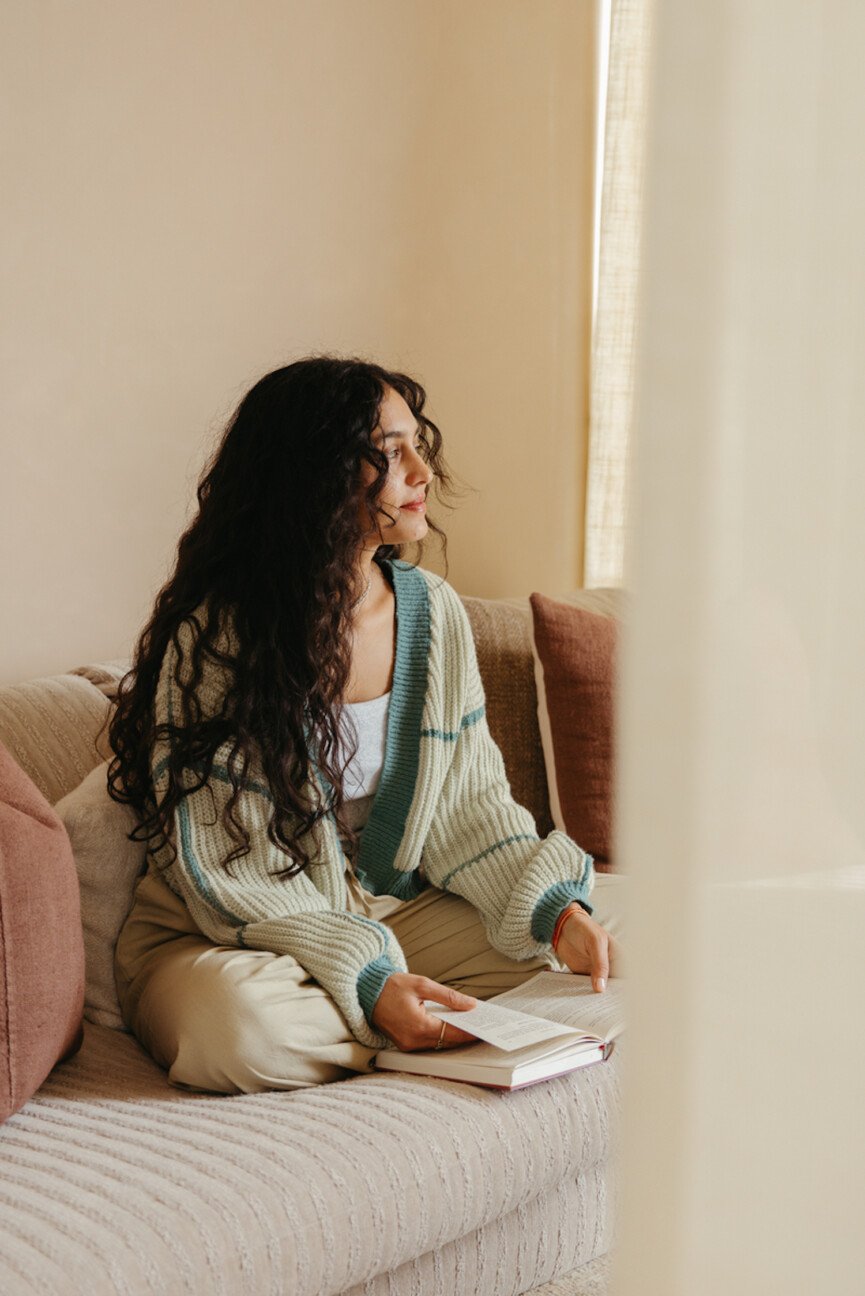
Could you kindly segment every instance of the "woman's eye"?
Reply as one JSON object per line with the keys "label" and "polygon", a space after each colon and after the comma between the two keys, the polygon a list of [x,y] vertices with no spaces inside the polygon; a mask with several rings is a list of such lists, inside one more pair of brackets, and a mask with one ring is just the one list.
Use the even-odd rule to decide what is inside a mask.
{"label": "woman's eye", "polygon": [[[386,452],[388,460],[394,460],[399,457],[401,450],[400,446]],[[426,449],[426,444],[422,442],[414,445],[415,452],[422,457],[424,456]]]}

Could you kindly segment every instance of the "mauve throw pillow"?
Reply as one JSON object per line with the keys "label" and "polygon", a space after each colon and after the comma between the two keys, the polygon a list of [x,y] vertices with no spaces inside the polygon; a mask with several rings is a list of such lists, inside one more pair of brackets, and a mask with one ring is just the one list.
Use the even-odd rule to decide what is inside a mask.
{"label": "mauve throw pillow", "polygon": [[56,1063],[80,1047],[84,986],[84,956],[78,885],[71,846],[60,819],[41,793],[0,742],[0,1121],[8,1118],[35,1093]]}
{"label": "mauve throw pillow", "polygon": [[547,774],[551,812],[554,824],[593,856],[599,873],[613,870],[612,843],[614,758],[613,741],[617,621],[532,592],[533,651],[538,698],[538,716]]}

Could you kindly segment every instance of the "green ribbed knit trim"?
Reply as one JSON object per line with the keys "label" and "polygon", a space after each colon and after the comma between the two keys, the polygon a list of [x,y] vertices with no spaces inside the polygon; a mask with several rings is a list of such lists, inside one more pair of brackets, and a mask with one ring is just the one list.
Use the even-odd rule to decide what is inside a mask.
{"label": "green ribbed knit trim", "polygon": [[[243,925],[243,920],[224,905],[212,889],[198,861],[193,848],[188,800],[185,796],[179,801],[176,811],[179,824],[181,843],[192,881],[202,898],[235,929],[240,943],[240,930]],[[169,723],[174,724],[174,714],[172,684],[169,680],[167,691],[167,704]]]}
{"label": "green ribbed knit trim", "polygon": [[485,713],[485,706],[482,706],[465,715],[462,719],[459,731],[443,731],[435,729],[423,729],[419,735],[423,738],[434,738],[448,742],[456,742],[463,730],[479,722]]}
{"label": "green ribbed knit trim", "polygon": [[395,870],[393,864],[401,844],[415,792],[419,759],[421,724],[427,689],[430,642],[430,608],[427,582],[421,571],[397,559],[382,561],[382,568],[389,568],[396,599],[396,652],[383,767],[378,788],[361,837],[356,873],[363,886],[375,894],[390,894],[405,900],[415,898],[424,887],[417,870],[407,873]]}
{"label": "green ribbed knit trim", "polygon": [[[247,785],[245,790],[255,793],[268,801],[272,803],[273,799],[272,794],[266,786],[252,779]],[[210,775],[218,781],[231,785],[231,780],[227,767],[223,764],[213,764]],[[168,757],[163,757],[152,770],[152,781],[156,783],[171,763]],[[204,770],[204,762],[199,761],[188,767],[199,776]]]}
{"label": "green ribbed knit trim", "polygon": [[358,1000],[368,1024],[375,1030],[372,1018],[376,1003],[389,976],[399,971],[384,953],[365,965],[358,974],[356,988]]}
{"label": "green ribbed knit trim", "polygon": [[481,852],[451,869],[437,885],[445,891],[449,882],[456,874],[485,858],[492,853],[520,841],[533,841],[540,842],[540,838],[535,834],[515,834],[492,844]]}
{"label": "green ribbed knit trim", "polygon": [[589,879],[587,874],[582,881],[571,880],[557,882],[540,897],[533,911],[531,923],[531,934],[538,943],[550,945],[557,920],[563,909],[573,902],[578,902],[591,916],[592,908],[585,900],[585,896]]}

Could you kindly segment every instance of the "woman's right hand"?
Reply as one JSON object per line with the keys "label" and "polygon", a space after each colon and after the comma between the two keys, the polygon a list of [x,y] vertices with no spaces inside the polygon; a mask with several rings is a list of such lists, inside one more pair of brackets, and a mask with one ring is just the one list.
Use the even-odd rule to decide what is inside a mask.
{"label": "woman's right hand", "polygon": [[476,1006],[477,1000],[425,977],[408,973],[393,973],[387,979],[376,1003],[372,1016],[372,1024],[402,1051],[422,1050],[435,1048],[441,1039],[440,1048],[448,1048],[474,1040],[473,1036],[451,1024],[446,1024],[442,1032],[443,1023],[424,1008],[423,1000],[431,1000],[451,1010],[466,1010]]}

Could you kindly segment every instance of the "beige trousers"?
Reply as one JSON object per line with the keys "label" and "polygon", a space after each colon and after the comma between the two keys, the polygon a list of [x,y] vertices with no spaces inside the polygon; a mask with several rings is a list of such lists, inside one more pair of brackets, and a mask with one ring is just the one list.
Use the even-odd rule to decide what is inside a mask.
{"label": "beige trousers", "polygon": [[[139,883],[133,908],[119,938],[114,969],[125,1023],[178,1087],[229,1093],[295,1089],[343,1078],[351,1073],[367,1071],[375,1050],[358,1043],[332,998],[291,956],[215,945],[200,934],[186,907],[161,878],[148,872]],[[364,891],[352,873],[347,873],[348,908],[388,924],[403,950],[410,970],[484,1000],[520,983],[544,968],[560,966],[552,956],[515,963],[491,947],[478,912],[467,901],[429,886],[414,900],[395,907],[393,897],[375,897]]]}

